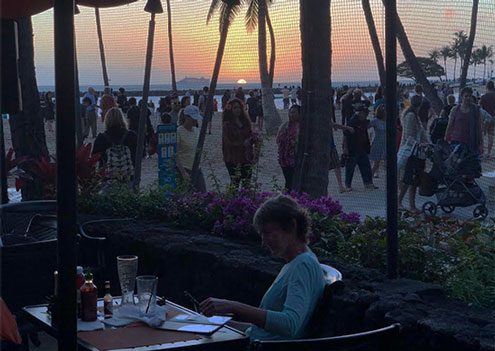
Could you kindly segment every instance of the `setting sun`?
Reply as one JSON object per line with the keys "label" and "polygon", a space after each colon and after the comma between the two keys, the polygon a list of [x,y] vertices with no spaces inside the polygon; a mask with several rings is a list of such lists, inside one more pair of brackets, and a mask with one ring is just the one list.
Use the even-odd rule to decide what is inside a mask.
{"label": "setting sun", "polygon": [[239,79],[237,82],[237,84],[246,84],[247,83],[246,80],[242,79]]}

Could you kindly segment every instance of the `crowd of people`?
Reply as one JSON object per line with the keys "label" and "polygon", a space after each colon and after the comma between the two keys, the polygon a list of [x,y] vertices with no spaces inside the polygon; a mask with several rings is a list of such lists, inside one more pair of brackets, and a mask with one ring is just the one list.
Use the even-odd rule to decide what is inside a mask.
{"label": "crowd of people", "polygon": [[[106,88],[100,98],[92,87],[83,95],[81,107],[81,123],[84,137],[95,139],[94,152],[105,154],[101,163],[107,162],[109,146],[117,143],[124,144],[129,148],[130,162],[134,162],[141,110],[145,109],[145,134],[144,157],[156,151],[156,138],[152,118],[157,114],[161,120],[178,126],[178,147],[177,170],[179,181],[190,180],[199,134],[199,128],[205,112],[208,98],[208,86],[200,92],[188,91],[181,99],[176,92],[160,99],[156,111],[152,104],[145,105],[133,97],[127,98],[125,88],[120,88],[117,94],[112,94],[111,88]],[[467,144],[471,151],[483,158],[492,158],[493,140],[495,125],[495,95],[493,81],[489,81],[483,96],[471,88],[463,88],[457,100],[453,93],[453,89],[447,84],[438,85],[435,90],[445,106],[437,116],[430,101],[425,95],[422,85],[416,85],[410,93],[408,88],[399,85],[396,104],[400,116],[397,120],[398,148],[411,140],[421,144],[430,143],[434,144],[441,140],[446,140],[453,144]],[[365,189],[378,189],[372,179],[380,177],[380,168],[386,159],[386,101],[382,87],[377,87],[374,95],[366,96],[361,89],[344,86],[333,93],[333,131],[343,130],[342,145],[329,142],[330,156],[329,170],[334,170],[340,193],[353,191],[352,184],[355,168],[358,166]],[[263,129],[263,110],[260,90],[251,90],[246,93],[240,87],[232,90],[226,90],[221,98],[222,116],[222,148],[223,160],[231,179],[231,185],[236,188],[249,184],[253,168],[257,161],[257,149]],[[282,91],[284,108],[289,108],[288,120],[281,125],[275,139],[278,150],[278,160],[284,176],[286,190],[292,190],[296,168],[296,159],[299,136],[301,113],[301,91],[299,87],[283,87]],[[399,167],[400,188],[399,201],[401,209],[405,194],[409,191],[409,210],[416,211],[415,196],[420,176],[425,166],[424,159]],[[55,111],[52,92],[46,92],[43,97],[43,111],[49,133],[53,130]],[[206,191],[204,177],[201,173],[192,186],[199,191]],[[97,134],[97,121],[99,111],[106,131]],[[341,124],[337,123],[334,112],[341,109]],[[487,135],[488,143],[485,149],[483,143],[483,134]],[[341,168],[344,168],[344,180],[342,180]],[[211,134],[211,120],[208,129]],[[368,119],[370,112],[374,117]]]}

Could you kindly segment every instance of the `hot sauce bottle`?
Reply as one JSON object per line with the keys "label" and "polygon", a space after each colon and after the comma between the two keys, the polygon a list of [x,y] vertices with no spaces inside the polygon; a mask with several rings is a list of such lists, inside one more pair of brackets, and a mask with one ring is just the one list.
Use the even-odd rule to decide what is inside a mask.
{"label": "hot sauce bottle", "polygon": [[107,318],[111,318],[113,315],[113,298],[110,292],[110,281],[105,281],[105,286],[104,305],[104,317]]}
{"label": "hot sauce bottle", "polygon": [[81,297],[81,317],[82,321],[95,321],[97,318],[97,296],[98,290],[96,286],[93,282],[93,276],[89,270],[88,270],[85,276],[85,282],[80,289]]}

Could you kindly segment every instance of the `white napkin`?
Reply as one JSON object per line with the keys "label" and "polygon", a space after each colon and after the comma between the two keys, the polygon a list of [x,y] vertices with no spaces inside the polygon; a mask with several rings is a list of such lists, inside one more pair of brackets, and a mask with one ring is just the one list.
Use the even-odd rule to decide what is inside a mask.
{"label": "white napkin", "polygon": [[156,305],[152,308],[146,313],[142,312],[139,306],[133,305],[124,305],[114,310],[113,318],[105,321],[106,323],[111,320],[112,320],[109,324],[113,323],[120,324],[120,326],[128,324],[134,321],[141,321],[145,323],[151,327],[156,327],[162,324],[165,320],[167,311],[168,311],[168,306],[162,306]]}
{"label": "white napkin", "polygon": [[97,321],[88,322],[84,321],[78,319],[77,324],[77,331],[92,331],[102,329],[104,328],[104,326],[101,322],[97,320]]}

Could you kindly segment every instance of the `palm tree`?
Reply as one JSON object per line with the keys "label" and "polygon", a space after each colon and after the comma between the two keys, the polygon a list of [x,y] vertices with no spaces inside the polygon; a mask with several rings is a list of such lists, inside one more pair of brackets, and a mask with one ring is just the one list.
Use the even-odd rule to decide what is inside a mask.
{"label": "palm tree", "polygon": [[460,82],[460,87],[461,89],[465,86],[469,67],[471,60],[470,60],[473,48],[474,41],[476,33],[477,23],[477,17],[479,4],[479,0],[473,0],[473,3],[471,17],[471,23],[469,37],[464,48],[463,62],[461,75]]}
{"label": "palm tree", "polygon": [[432,49],[428,54],[431,59],[436,62],[438,62],[439,57],[440,59],[441,53],[440,55],[440,50],[435,48],[436,49]]}
{"label": "palm tree", "polygon": [[493,78],[493,65],[495,61],[495,60],[491,59],[489,60],[488,60],[490,64],[490,75],[489,79]]}
{"label": "palm tree", "polygon": [[294,186],[298,191],[307,192],[312,197],[326,196],[328,185],[328,166],[330,162],[330,151],[328,147],[333,139],[331,124],[332,107],[331,98],[331,46],[330,35],[331,31],[330,20],[330,0],[300,0],[301,55],[303,72],[302,77],[302,111],[296,165],[297,172]]}
{"label": "palm tree", "polygon": [[466,44],[468,40],[468,37],[466,33],[462,30],[454,33],[454,37],[451,45],[452,57],[454,60],[454,81],[456,80],[456,76],[457,60],[460,59],[461,61],[461,68],[463,65],[463,59],[465,55],[466,49]]}
{"label": "palm tree", "polygon": [[[11,133],[11,138],[16,157],[26,156],[37,161],[44,157],[48,157],[49,153],[47,148],[43,117],[41,113],[40,101],[36,77],[36,73],[34,57],[34,35],[31,17],[26,17],[21,19],[17,19],[18,51],[19,49],[18,70],[19,80],[21,87],[22,110],[17,113],[10,114],[9,122]],[[34,182],[21,181],[22,201],[31,200],[38,200],[42,198],[43,194],[43,183],[41,179],[34,179]]]}
{"label": "palm tree", "polygon": [[[246,13],[246,27],[249,32],[253,30],[258,22],[258,45],[259,67],[262,96],[262,103],[266,129],[268,135],[274,135],[282,122],[275,105],[272,87],[273,78],[271,78],[268,68],[267,58],[266,31],[266,15],[268,11],[267,4],[267,0],[251,0],[250,4]],[[274,57],[274,52],[272,48],[272,57]],[[272,47],[274,47],[274,41],[272,41]]]}
{"label": "palm tree", "polygon": [[483,72],[483,81],[485,81],[487,60],[493,64],[493,60],[489,60],[493,55],[493,47],[491,44],[490,46],[482,45],[482,47],[476,50],[478,51],[479,49],[479,55],[480,63],[483,63],[484,67]]}
{"label": "palm tree", "polygon": [[172,79],[172,89],[175,93],[177,90],[176,75],[175,70],[175,66],[173,50],[172,29],[171,11],[170,0],[166,0],[167,7],[168,23],[168,29],[169,49],[170,63]]}
{"label": "palm tree", "polygon": [[447,46],[443,46],[440,50],[440,54],[444,61],[444,65],[445,73],[446,80],[448,80],[447,73],[447,59],[451,57],[451,50],[450,46],[446,45]]}
{"label": "palm tree", "polygon": [[[270,60],[269,71],[271,86],[273,86],[274,71],[276,56],[276,45],[274,31],[269,14],[268,7],[266,13],[266,23],[269,30],[271,47],[270,54]],[[251,0],[245,17],[246,27],[249,34],[256,28],[258,21],[258,0]],[[268,5],[272,4],[274,0],[268,0]]]}
{"label": "palm tree", "polygon": [[103,40],[102,35],[102,31],[100,17],[99,8],[95,6],[95,16],[96,20],[97,32],[99,44],[100,56],[102,67],[102,69],[104,84],[106,87],[109,86],[109,80],[107,71]]}
{"label": "palm tree", "polygon": [[472,52],[470,63],[470,64],[474,66],[473,81],[477,80],[476,79],[476,69],[477,65],[482,63],[481,57],[481,53],[480,50],[482,50],[478,48]]}
{"label": "palm tree", "polygon": [[241,0],[212,0],[207,17],[207,24],[208,24],[217,10],[219,10],[220,15],[219,24],[220,38],[218,46],[215,64],[210,84],[209,92],[206,104],[204,116],[201,127],[191,176],[192,182],[193,184],[198,174],[200,161],[208,124],[211,119],[213,111],[213,100],[224,52],[225,46],[230,25],[239,13],[241,8]]}
{"label": "palm tree", "polygon": [[385,88],[386,78],[386,74],[385,70],[384,61],[380,45],[372,12],[369,0],[362,0],[362,5],[366,20],[370,37],[375,55],[376,60],[377,62],[377,66],[379,74],[381,86]]}

